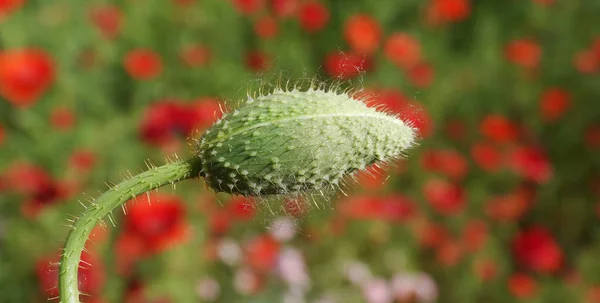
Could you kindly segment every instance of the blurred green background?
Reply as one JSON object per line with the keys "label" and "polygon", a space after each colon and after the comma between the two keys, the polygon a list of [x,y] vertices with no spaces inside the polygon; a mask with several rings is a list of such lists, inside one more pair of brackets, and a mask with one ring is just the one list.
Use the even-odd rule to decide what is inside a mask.
{"label": "blurred green background", "polygon": [[206,189],[201,180],[188,181],[127,203],[127,216],[118,210],[92,233],[79,275],[82,302],[372,302],[600,302],[600,26],[600,0],[149,0],[0,0],[0,302],[44,302],[57,295],[55,262],[66,237],[70,220],[109,185],[146,169],[146,161],[160,166],[169,157],[190,158],[189,138],[202,133],[227,105],[284,82],[336,81],[414,124],[420,131],[419,145],[389,169],[374,168],[357,176],[354,185],[318,208],[298,199],[268,201],[279,211],[274,214],[261,207],[265,202],[219,194]]}

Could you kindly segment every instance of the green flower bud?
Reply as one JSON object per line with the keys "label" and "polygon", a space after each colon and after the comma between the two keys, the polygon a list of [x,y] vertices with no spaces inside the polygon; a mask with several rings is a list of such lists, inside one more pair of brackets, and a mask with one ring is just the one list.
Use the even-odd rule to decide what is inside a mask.
{"label": "green flower bud", "polygon": [[401,156],[402,152],[413,145],[416,131],[397,117],[366,106],[364,102],[353,98],[344,93],[311,89],[304,91],[288,91],[278,90],[266,95],[249,99],[236,109],[226,114],[209,129],[196,141],[196,153],[201,161],[201,174],[214,191],[252,196],[299,193],[315,190],[337,188],[345,177],[365,168],[372,163],[390,161]]}

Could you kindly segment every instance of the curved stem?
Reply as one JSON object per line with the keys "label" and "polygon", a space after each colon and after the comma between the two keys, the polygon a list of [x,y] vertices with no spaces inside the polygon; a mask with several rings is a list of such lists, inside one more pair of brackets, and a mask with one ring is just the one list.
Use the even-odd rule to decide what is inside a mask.
{"label": "curved stem", "polygon": [[81,255],[88,237],[95,225],[115,208],[129,200],[139,195],[167,184],[171,184],[181,180],[193,178],[199,176],[201,169],[200,159],[196,157],[190,160],[175,162],[151,169],[122,182],[108,190],[93,202],[76,221],[67,238],[60,264],[59,279],[59,291],[61,303],[79,303],[78,271]]}

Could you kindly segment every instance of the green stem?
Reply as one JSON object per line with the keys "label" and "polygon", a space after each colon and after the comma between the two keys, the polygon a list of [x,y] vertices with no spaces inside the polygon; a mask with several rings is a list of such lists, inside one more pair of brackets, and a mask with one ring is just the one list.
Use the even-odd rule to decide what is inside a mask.
{"label": "green stem", "polygon": [[202,168],[198,157],[185,161],[175,162],[151,169],[122,182],[108,190],[93,202],[74,223],[72,229],[68,235],[60,264],[59,283],[59,291],[61,303],[79,303],[78,271],[81,255],[89,235],[96,224],[113,210],[134,197],[167,184],[171,184],[183,180],[198,177]]}

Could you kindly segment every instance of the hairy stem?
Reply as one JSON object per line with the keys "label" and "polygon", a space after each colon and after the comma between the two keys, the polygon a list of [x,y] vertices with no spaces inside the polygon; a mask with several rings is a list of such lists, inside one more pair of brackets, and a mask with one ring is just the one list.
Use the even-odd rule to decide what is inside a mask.
{"label": "hairy stem", "polygon": [[108,190],[93,202],[74,223],[73,228],[68,235],[60,264],[59,281],[59,291],[61,303],[79,303],[78,271],[81,255],[89,235],[96,224],[113,210],[134,197],[167,184],[199,176],[201,169],[200,159],[196,157],[190,160],[175,162],[151,169],[122,182]]}

